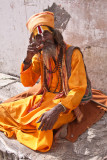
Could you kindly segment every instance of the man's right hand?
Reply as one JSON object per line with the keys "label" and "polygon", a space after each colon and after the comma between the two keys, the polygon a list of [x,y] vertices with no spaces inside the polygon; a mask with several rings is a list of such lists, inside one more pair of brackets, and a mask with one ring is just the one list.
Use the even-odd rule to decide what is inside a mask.
{"label": "man's right hand", "polygon": [[26,61],[31,61],[33,56],[39,52],[39,49],[37,48],[37,44],[34,42],[29,45],[28,46],[27,52],[27,56],[26,59],[25,57]]}
{"label": "man's right hand", "polygon": [[35,42],[32,42],[32,33],[29,39],[29,44],[30,42],[29,46],[28,44],[27,55],[25,59],[25,62],[29,63],[24,65],[24,70],[25,70],[30,67],[31,63],[32,57],[39,52],[39,49],[40,51],[43,47],[43,44],[41,44],[38,46],[35,40]]}
{"label": "man's right hand", "polygon": [[37,48],[36,43],[32,42],[34,43],[32,43],[28,45],[27,54],[26,58],[23,60],[25,61],[23,70],[25,70],[29,68],[31,64],[32,58],[34,55],[38,53],[38,49]]}

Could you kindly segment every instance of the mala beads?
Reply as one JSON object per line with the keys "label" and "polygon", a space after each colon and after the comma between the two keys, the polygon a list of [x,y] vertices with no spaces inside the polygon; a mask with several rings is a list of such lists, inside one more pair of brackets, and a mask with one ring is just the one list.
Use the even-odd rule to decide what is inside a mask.
{"label": "mala beads", "polygon": [[60,80],[60,88],[59,92],[61,92],[62,88],[62,83],[61,74],[62,60],[63,54],[63,50],[64,49],[60,48],[60,54],[59,52],[57,63],[56,61],[53,57],[54,64],[55,62],[55,67],[52,71],[47,68],[45,64],[43,64],[44,70],[44,84],[47,90],[50,91],[49,87],[47,83],[46,72],[50,74],[52,74],[56,72],[58,70],[59,73],[58,80],[55,90],[54,89],[53,93],[56,93],[56,91],[58,87],[59,82]]}

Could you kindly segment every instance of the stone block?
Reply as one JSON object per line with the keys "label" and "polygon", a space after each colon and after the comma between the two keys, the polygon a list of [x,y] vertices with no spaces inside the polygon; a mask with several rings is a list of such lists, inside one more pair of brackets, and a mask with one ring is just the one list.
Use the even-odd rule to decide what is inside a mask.
{"label": "stone block", "polygon": [[8,85],[9,84],[14,83],[16,80],[17,82],[19,78],[12,76],[6,74],[0,73],[0,88],[1,88]]}
{"label": "stone block", "polygon": [[7,100],[7,99],[16,95],[29,89],[29,87],[24,87],[20,82],[17,82],[10,84],[6,86],[1,89],[0,90],[0,97],[2,101]]}

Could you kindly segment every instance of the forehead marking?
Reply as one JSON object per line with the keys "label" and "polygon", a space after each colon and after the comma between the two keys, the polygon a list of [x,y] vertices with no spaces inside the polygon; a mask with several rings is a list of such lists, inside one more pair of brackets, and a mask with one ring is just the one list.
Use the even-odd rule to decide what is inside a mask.
{"label": "forehead marking", "polygon": [[38,33],[39,34],[43,34],[43,30],[41,26],[39,26],[37,27]]}

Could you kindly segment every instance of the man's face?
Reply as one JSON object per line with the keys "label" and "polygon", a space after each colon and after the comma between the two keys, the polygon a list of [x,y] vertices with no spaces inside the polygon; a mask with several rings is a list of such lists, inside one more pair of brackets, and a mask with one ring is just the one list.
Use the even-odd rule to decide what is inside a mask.
{"label": "man's face", "polygon": [[41,34],[38,34],[34,36],[34,38],[36,42],[36,43],[39,47],[42,43],[43,45],[43,49],[42,47],[43,55],[43,59],[45,62],[51,57],[55,57],[56,55],[56,46],[54,42],[53,34],[47,30],[43,30],[45,31]]}
{"label": "man's face", "polygon": [[46,45],[47,43],[47,42],[51,41],[49,42],[54,43],[54,41],[52,33],[51,33],[47,30],[46,30],[41,34],[36,34],[38,35],[34,36],[35,42],[36,40],[37,45],[43,44]]}

